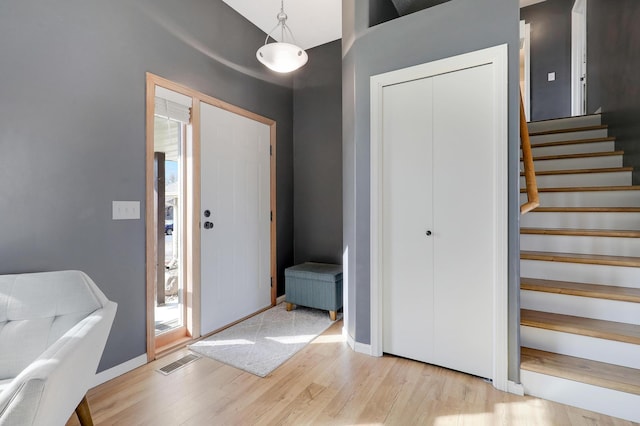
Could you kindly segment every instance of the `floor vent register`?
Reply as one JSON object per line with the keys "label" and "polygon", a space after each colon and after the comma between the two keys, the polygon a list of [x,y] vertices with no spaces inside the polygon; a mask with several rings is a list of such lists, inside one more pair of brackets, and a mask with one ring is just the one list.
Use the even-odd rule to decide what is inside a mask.
{"label": "floor vent register", "polygon": [[164,375],[168,375],[185,366],[190,363],[195,361],[201,358],[200,356],[193,354],[189,354],[157,370]]}

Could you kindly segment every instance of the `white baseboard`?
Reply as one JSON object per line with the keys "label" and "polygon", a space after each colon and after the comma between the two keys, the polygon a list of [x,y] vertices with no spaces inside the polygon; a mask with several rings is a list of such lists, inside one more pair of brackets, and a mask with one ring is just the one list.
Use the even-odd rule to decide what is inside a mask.
{"label": "white baseboard", "polygon": [[368,355],[373,357],[371,346],[370,344],[365,344],[358,342],[356,342],[353,338],[348,332],[344,326],[342,332],[343,337],[345,338],[349,346],[356,352]]}
{"label": "white baseboard", "polygon": [[524,387],[522,384],[513,382],[514,381],[508,381],[507,386],[507,390],[509,393],[521,396],[524,396]]}
{"label": "white baseboard", "polygon": [[147,355],[146,353],[137,357],[96,374],[90,387],[95,387],[121,375],[126,373],[146,364],[147,362]]}
{"label": "white baseboard", "polygon": [[373,356],[372,349],[370,344],[364,344],[359,342],[355,342],[355,352],[361,353],[366,355]]}
{"label": "white baseboard", "polygon": [[346,328],[347,327],[343,327],[342,330],[342,334],[351,349],[355,351],[355,340],[351,337]]}
{"label": "white baseboard", "polygon": [[276,300],[276,304],[279,304],[285,301],[286,299],[286,295],[280,295],[282,296],[278,296]]}

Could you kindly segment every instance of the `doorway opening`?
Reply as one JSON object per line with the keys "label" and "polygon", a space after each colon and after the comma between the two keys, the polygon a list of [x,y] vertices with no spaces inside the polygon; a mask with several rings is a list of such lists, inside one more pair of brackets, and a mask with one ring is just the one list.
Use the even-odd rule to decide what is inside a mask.
{"label": "doorway opening", "polygon": [[154,155],[155,209],[157,220],[156,226],[157,234],[156,284],[154,318],[155,335],[157,341],[167,340],[166,337],[177,332],[183,338],[185,324],[184,263],[182,238],[186,231],[183,223],[184,199],[184,150],[186,135],[186,124],[169,117],[161,116],[161,112],[156,110],[154,120]]}
{"label": "doorway opening", "polygon": [[530,48],[531,28],[531,24],[526,23],[523,19],[520,22],[520,48],[519,55],[520,59],[519,70],[520,92],[521,92],[527,121],[531,120],[531,114],[530,107],[531,109],[530,88]]}
{"label": "doorway opening", "polygon": [[572,116],[586,115],[587,111],[587,0],[576,0],[572,10],[572,46],[571,50],[572,60],[572,67],[571,100]]}
{"label": "doorway opening", "polygon": [[[147,72],[146,117],[146,265],[147,358],[149,362],[157,356],[202,335],[215,332],[276,302],[277,276],[276,241],[276,122],[272,120]],[[211,192],[212,184],[230,196],[220,203],[214,190],[212,201],[203,197]],[[217,325],[212,328],[206,320],[219,311],[230,313]],[[244,295],[250,305],[244,308],[234,298],[240,287],[248,289]],[[253,151],[259,161],[242,157],[246,151]],[[233,210],[244,193],[244,208]],[[211,116],[211,110],[223,116],[220,121]],[[218,150],[214,156],[206,156],[216,145]],[[224,233],[229,244],[220,245]],[[207,252],[207,244],[219,245]],[[236,226],[240,219],[246,220],[244,226]],[[211,265],[217,262],[219,266],[211,271]],[[232,273],[219,279],[224,271]],[[235,175],[235,184],[227,184]],[[242,132],[235,128],[241,122]],[[236,257],[229,262],[229,253]],[[230,154],[223,162],[221,156]]]}

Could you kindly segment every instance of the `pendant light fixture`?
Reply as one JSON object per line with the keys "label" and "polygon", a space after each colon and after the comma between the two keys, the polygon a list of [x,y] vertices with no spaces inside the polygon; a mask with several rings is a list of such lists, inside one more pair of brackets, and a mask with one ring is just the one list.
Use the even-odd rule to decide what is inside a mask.
{"label": "pendant light fixture", "polygon": [[[287,73],[295,70],[305,65],[308,60],[308,55],[302,48],[297,46],[295,39],[290,29],[286,23],[288,17],[284,11],[283,4],[283,0],[281,0],[281,10],[277,15],[278,23],[267,35],[264,45],[258,49],[256,56],[259,61],[272,70],[281,73]],[[281,37],[279,42],[267,43],[271,34],[280,27]],[[285,42],[285,36],[289,35],[292,43]]]}

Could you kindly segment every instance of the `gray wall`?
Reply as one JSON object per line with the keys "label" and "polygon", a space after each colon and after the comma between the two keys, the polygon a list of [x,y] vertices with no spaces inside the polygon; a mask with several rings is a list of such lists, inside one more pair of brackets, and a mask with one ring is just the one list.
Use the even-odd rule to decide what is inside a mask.
{"label": "gray wall", "polygon": [[[640,120],[640,82],[636,77],[640,64],[640,26],[636,24],[640,18],[640,3],[633,0],[590,0],[587,4],[587,59],[587,113],[593,113],[601,107],[603,114],[603,122],[609,125],[611,135],[616,137],[617,149],[625,150],[624,165],[637,167],[634,173],[634,184],[640,184]],[[574,0],[549,0],[521,9],[521,18],[532,24],[531,57],[531,90],[532,120],[562,117],[571,115],[571,11]],[[547,82],[547,74],[551,71],[556,71],[556,82]]]}
{"label": "gray wall", "polygon": [[379,24],[399,17],[400,16],[392,0],[369,0],[369,26],[374,26]]}
{"label": "gray wall", "polygon": [[602,106],[604,124],[609,124],[610,134],[616,137],[616,148],[625,150],[624,161],[625,166],[634,166],[634,184],[640,184],[640,81],[638,77],[640,68],[640,5],[637,0],[589,0],[587,14],[587,55],[588,59],[587,68],[587,91],[588,111],[593,112]]}
{"label": "gray wall", "polygon": [[347,331],[359,343],[370,344],[370,211],[369,180],[370,167],[370,120],[369,77],[373,75],[505,43],[509,43],[509,217],[509,270],[510,302],[509,323],[510,345],[510,379],[518,381],[519,359],[518,323],[519,319],[519,232],[518,181],[519,177],[518,94],[518,3],[512,0],[455,0],[390,21],[367,29],[369,13],[366,2],[358,0],[344,0],[343,5],[343,137],[344,251],[348,253],[347,274],[349,322]]}
{"label": "gray wall", "polygon": [[393,0],[400,15],[405,15],[419,11],[452,0]]}
{"label": "gray wall", "polygon": [[[571,116],[571,11],[575,0],[548,0],[520,9],[520,18],[531,24],[530,64],[531,116],[532,121]],[[548,78],[548,72],[556,72],[556,80],[549,83]]]}
{"label": "gray wall", "polygon": [[306,66],[296,72],[294,78],[293,108],[294,114],[293,141],[294,185],[294,264],[312,261],[342,264],[342,126],[341,41],[337,40],[308,50],[309,60]]}
{"label": "gray wall", "polygon": [[292,191],[292,79],[267,73],[255,59],[255,49],[264,42],[264,34],[219,0],[142,0],[135,2],[124,0],[25,0],[0,2],[0,205],[0,273],[72,269],[86,270],[110,299],[119,303],[117,316],[99,369],[108,368],[145,353],[145,221],[111,221],[111,200],[140,200],[144,212],[145,185],[145,72],[151,72],[271,118],[277,120],[278,262],[280,271],[292,263],[293,220]]}

